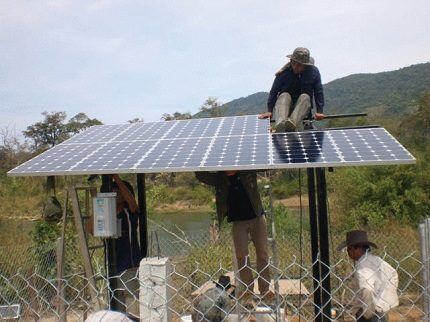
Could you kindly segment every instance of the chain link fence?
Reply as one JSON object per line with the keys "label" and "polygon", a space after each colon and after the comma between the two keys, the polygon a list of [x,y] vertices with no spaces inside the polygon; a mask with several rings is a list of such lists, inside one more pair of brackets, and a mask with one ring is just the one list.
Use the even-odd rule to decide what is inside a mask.
{"label": "chain link fence", "polygon": [[[348,312],[348,305],[355,295],[351,279],[355,270],[354,265],[345,252],[336,252],[336,247],[345,237],[343,233],[332,233],[330,240],[331,246],[330,257],[331,301],[329,315],[320,306],[315,310],[315,282],[312,271],[319,262],[312,262],[310,251],[310,237],[307,231],[279,231],[276,238],[277,260],[272,257],[270,264],[271,278],[271,289],[275,295],[270,301],[258,293],[258,289],[252,290],[251,300],[242,298],[236,289],[240,288],[240,278],[235,278],[231,235],[228,229],[217,232],[213,230],[194,232],[188,235],[179,230],[166,229],[156,222],[149,222],[149,256],[169,258],[164,277],[155,271],[146,276],[141,265],[140,274],[115,277],[110,280],[106,278],[103,250],[93,250],[92,255],[94,271],[95,291],[85,276],[76,237],[70,235],[65,245],[65,266],[63,279],[57,279],[57,243],[39,249],[28,245],[9,244],[0,247],[0,317],[25,321],[82,321],[93,311],[109,308],[109,303],[115,303],[123,312],[134,307],[137,316],[149,311],[171,321],[284,321],[310,321],[320,314],[331,320],[354,321],[355,317]],[[389,321],[423,321],[423,301],[428,291],[422,280],[423,263],[421,256],[418,232],[411,229],[369,231],[369,238],[379,246],[371,252],[380,256],[396,269],[399,276],[399,306],[389,312]],[[227,290],[216,286],[221,276],[228,276],[233,287]],[[253,267],[254,278],[258,278],[260,273],[255,270],[255,254],[250,246],[249,266]],[[96,244],[97,240],[90,240],[90,245]]]}

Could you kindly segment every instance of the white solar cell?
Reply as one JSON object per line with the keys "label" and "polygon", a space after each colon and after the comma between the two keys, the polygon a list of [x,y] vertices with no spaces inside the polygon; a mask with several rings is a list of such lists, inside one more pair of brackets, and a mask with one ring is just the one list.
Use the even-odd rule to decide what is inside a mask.
{"label": "white solar cell", "polygon": [[256,115],[246,116],[186,120],[178,121],[95,126],[58,145],[12,170],[7,174],[18,176],[135,173],[198,171],[210,171],[240,169],[265,169],[318,167],[360,165],[415,163],[414,157],[383,128],[369,128],[272,134],[269,131],[269,121],[258,119]]}

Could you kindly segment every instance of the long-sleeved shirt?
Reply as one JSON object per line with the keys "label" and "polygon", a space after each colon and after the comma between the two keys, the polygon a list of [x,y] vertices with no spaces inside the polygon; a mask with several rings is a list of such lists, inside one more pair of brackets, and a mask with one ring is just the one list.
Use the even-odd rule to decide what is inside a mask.
{"label": "long-sleeved shirt", "polygon": [[[230,213],[231,209],[228,205],[229,185],[229,180],[227,174],[224,172],[218,172],[214,173],[210,172],[196,172],[195,175],[198,180],[206,184],[214,186],[216,190],[216,205],[218,221],[220,225],[226,216],[232,221],[234,221]],[[256,217],[263,215],[264,211],[260,195],[258,189],[256,171],[251,170],[249,171],[243,170],[238,172],[241,182],[250,202],[251,206],[254,211]]]}
{"label": "long-sleeved shirt", "polygon": [[287,65],[281,71],[277,73],[268,97],[267,108],[269,112],[272,112],[279,94],[287,92],[291,95],[293,104],[295,103],[299,96],[304,93],[309,95],[311,100],[311,106],[313,107],[315,99],[316,111],[319,113],[323,113],[324,102],[323,85],[322,87],[320,72],[316,66],[307,66],[302,74],[295,74],[293,71],[291,66]]}
{"label": "long-sleeved shirt", "polygon": [[387,312],[392,308],[398,306],[399,302],[397,293],[398,283],[398,275],[395,269],[379,257],[366,252],[357,262],[353,278],[353,288],[354,296],[350,304],[351,312],[354,316],[359,310],[367,320],[376,314],[382,315]]}

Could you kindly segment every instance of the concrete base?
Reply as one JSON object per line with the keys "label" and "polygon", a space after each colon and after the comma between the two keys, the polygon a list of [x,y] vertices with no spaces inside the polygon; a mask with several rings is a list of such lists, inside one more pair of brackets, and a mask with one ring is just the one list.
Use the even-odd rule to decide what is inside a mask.
{"label": "concrete base", "polygon": [[168,286],[171,285],[171,264],[168,258],[157,258],[145,258],[141,261],[139,270],[140,290],[139,298],[140,300],[140,320],[147,322],[167,322],[171,321],[171,314],[168,305],[170,303],[171,295],[171,288]]}

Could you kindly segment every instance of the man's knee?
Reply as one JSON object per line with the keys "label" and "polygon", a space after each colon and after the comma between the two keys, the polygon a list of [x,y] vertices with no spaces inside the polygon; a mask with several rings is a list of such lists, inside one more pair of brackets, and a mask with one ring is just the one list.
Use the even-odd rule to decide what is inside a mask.
{"label": "man's knee", "polygon": [[300,102],[304,104],[309,105],[311,104],[310,96],[307,94],[301,94],[298,99],[297,102],[298,103]]}
{"label": "man's knee", "polygon": [[286,106],[290,104],[291,102],[291,95],[289,93],[285,92],[279,95],[276,102],[276,105],[282,105]]}
{"label": "man's knee", "polygon": [[285,92],[281,93],[278,97],[278,101],[280,99],[291,99],[291,95],[287,92]]}

